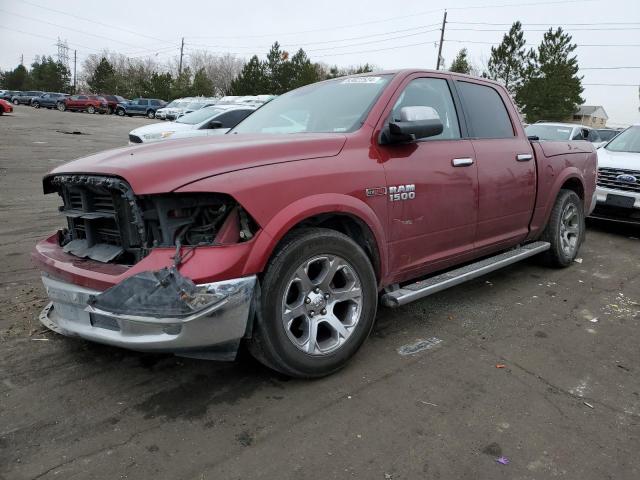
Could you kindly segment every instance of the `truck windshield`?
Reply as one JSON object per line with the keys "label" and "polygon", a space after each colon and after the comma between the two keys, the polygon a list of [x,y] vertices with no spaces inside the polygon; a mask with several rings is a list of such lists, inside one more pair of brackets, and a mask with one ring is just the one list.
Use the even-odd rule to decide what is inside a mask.
{"label": "truck windshield", "polygon": [[537,136],[540,140],[555,141],[559,141],[570,140],[571,138],[572,127],[557,125],[552,125],[534,124],[526,127],[525,131],[528,136]]}
{"label": "truck windshield", "polygon": [[261,107],[234,128],[230,133],[312,133],[351,132],[360,128],[368,113],[380,94],[391,79],[391,74],[340,78],[314,84],[297,89],[278,97]]}
{"label": "truck windshield", "polygon": [[640,153],[640,126],[634,126],[627,129],[614,138],[612,141],[607,144],[605,148],[608,150],[616,152],[623,152]]}

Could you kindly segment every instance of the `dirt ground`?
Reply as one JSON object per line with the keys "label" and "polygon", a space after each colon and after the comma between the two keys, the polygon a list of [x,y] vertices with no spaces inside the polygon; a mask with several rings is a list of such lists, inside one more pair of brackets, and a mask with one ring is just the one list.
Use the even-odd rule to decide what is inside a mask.
{"label": "dirt ground", "polygon": [[[0,306],[0,478],[5,479],[319,479],[561,479],[640,479],[640,239],[640,228],[590,223],[580,262],[562,270],[545,269],[529,261],[396,310],[380,309],[373,335],[345,370],[316,382],[289,380],[262,367],[247,356],[228,364],[135,353],[67,338],[44,330],[37,318],[46,301],[37,272],[28,257],[35,241],[62,225],[57,197],[42,195],[41,176],[66,160],[126,143],[128,131],[150,120],[41,110],[18,106],[14,114],[0,117]],[[401,356],[399,348],[423,340],[427,349]],[[511,461],[507,466],[495,462],[502,455]]]}

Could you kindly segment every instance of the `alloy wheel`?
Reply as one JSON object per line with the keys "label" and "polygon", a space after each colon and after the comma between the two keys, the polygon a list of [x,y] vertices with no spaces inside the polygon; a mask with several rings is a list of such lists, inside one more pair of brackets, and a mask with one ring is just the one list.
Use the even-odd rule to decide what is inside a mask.
{"label": "alloy wheel", "polygon": [[311,356],[323,356],[335,351],[345,343],[354,331],[361,317],[363,302],[361,282],[354,268],[342,257],[335,255],[322,255],[311,258],[299,265],[288,282],[281,302],[283,326],[290,341],[299,349]]}
{"label": "alloy wheel", "polygon": [[580,229],[580,222],[578,209],[574,204],[570,203],[565,206],[562,212],[560,222],[560,240],[563,253],[568,257],[572,257],[577,248],[579,239]]}

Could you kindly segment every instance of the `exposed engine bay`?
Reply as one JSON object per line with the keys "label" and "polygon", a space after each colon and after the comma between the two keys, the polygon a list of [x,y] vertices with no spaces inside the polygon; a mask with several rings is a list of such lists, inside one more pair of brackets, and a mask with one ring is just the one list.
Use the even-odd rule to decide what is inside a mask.
{"label": "exposed engine bay", "polygon": [[126,182],[120,178],[80,174],[46,177],[44,187],[45,193],[58,192],[64,203],[58,210],[67,218],[67,228],[59,231],[58,240],[64,251],[82,258],[88,258],[102,262],[113,262],[130,265],[135,264],[147,255],[151,248],[176,246],[176,260],[181,248],[236,243],[251,240],[258,226],[230,195],[212,193],[166,194],[136,196]]}

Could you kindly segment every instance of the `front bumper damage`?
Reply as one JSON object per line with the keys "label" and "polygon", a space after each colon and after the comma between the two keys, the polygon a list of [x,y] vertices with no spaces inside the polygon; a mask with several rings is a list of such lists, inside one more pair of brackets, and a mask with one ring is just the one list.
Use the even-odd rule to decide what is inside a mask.
{"label": "front bumper damage", "polygon": [[40,315],[41,322],[50,329],[64,335],[80,337],[88,340],[138,351],[173,353],[177,355],[218,360],[234,360],[241,340],[246,335],[256,286],[256,275],[197,285],[173,268],[165,268],[158,271],[147,271],[131,276],[105,291],[101,292],[62,281],[44,273],[42,279],[51,302]]}

